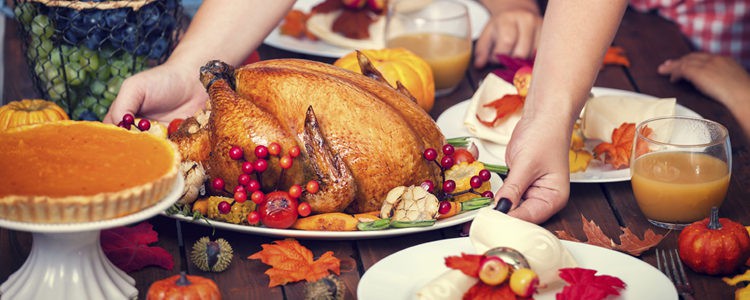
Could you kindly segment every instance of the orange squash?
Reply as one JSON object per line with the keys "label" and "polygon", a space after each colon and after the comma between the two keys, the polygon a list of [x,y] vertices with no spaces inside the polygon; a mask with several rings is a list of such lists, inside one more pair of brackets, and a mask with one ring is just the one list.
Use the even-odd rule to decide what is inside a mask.
{"label": "orange squash", "polygon": [[50,101],[39,99],[24,99],[19,101],[14,101],[0,107],[0,131],[5,131],[12,128],[28,125],[63,120],[69,120],[69,117],[61,107]]}
{"label": "orange squash", "polygon": [[[396,82],[400,82],[417,100],[420,107],[429,112],[433,106],[435,98],[435,90],[433,73],[426,61],[408,50],[401,48],[384,48],[386,49],[368,50],[359,50],[368,57],[376,69],[381,72],[390,85],[395,88],[397,86]],[[358,60],[355,52],[352,52],[336,60],[333,65],[362,74],[361,73]]]}
{"label": "orange squash", "polygon": [[174,299],[189,300],[194,299],[201,300],[206,299],[217,300],[221,300],[221,294],[217,285],[210,279],[204,277],[192,275],[187,275],[182,271],[181,274],[172,276],[152,283],[148,290],[146,299],[151,300]]}

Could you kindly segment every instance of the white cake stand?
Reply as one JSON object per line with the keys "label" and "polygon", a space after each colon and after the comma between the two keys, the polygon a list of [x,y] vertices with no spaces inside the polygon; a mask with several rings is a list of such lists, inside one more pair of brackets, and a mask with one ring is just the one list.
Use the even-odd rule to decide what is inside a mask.
{"label": "white cake stand", "polygon": [[147,219],[167,209],[181,196],[184,183],[181,175],[178,178],[169,194],[153,206],[130,215],[114,219],[93,222],[66,224],[46,224],[19,222],[0,219],[0,226],[13,230],[31,232],[33,237],[33,244],[26,262],[0,286],[0,299],[58,299],[62,300],[83,299],[136,299],[138,294],[134,279],[112,264],[105,255],[100,245],[100,230],[131,224]]}

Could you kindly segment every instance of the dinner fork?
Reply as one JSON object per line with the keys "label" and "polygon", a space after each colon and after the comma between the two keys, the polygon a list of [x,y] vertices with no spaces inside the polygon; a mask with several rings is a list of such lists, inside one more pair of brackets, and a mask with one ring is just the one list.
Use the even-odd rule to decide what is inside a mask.
{"label": "dinner fork", "polygon": [[685,273],[683,265],[679,257],[679,255],[676,249],[672,249],[672,251],[660,249],[656,249],[657,263],[658,269],[664,273],[673,283],[682,299],[687,300],[692,300],[694,299],[693,295],[694,291]]}

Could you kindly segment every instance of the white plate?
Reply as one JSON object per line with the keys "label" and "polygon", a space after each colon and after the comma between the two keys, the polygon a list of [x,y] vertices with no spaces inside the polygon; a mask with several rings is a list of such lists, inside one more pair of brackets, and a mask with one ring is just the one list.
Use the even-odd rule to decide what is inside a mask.
{"label": "white plate", "polygon": [[[305,239],[340,240],[378,238],[403,235],[440,229],[457,225],[473,220],[478,210],[475,210],[459,214],[455,216],[436,221],[435,225],[426,227],[394,228],[384,230],[368,231],[311,231],[291,229],[277,229],[227,223],[209,219],[208,223],[204,220],[193,220],[192,218],[181,215],[164,215],[184,221],[234,231],[261,235],[275,237],[291,237]],[[502,180],[497,174],[493,173],[490,180],[492,192],[496,191],[502,185]]]}
{"label": "white plate", "polygon": [[[594,159],[590,163],[587,169],[583,172],[570,173],[570,183],[593,183],[627,181],[630,180],[630,173],[629,169],[625,169],[617,170],[599,160]],[[463,123],[465,113],[469,106],[471,100],[465,100],[445,110],[437,119],[437,124],[446,138],[460,137],[472,135],[465,127]],[[479,150],[479,159],[483,162],[491,164],[505,165],[505,160],[504,156],[505,150],[503,145],[485,142],[478,139],[473,139]],[[609,95],[622,95],[652,99],[657,99],[652,96],[624,90],[606,88],[594,87],[591,92],[596,96]],[[677,103],[675,110],[675,115],[701,117],[699,114]],[[598,141],[587,140],[584,147],[590,151],[598,144]]]}
{"label": "white plate", "polygon": [[[444,263],[444,257],[449,256],[455,256],[464,253],[476,253],[469,238],[455,238],[431,242],[414,246],[390,255],[378,262],[366,271],[359,283],[357,290],[357,295],[359,300],[378,299],[387,299],[391,300],[412,299],[419,289],[448,269]],[[626,283],[626,287],[616,299],[678,299],[677,292],[667,277],[656,268],[636,258],[622,253],[591,245],[566,241],[562,241],[564,246],[568,249],[582,268],[597,270],[597,275],[610,275],[618,277]],[[536,300],[554,299],[559,289],[533,295]]]}
{"label": "white plate", "polygon": [[[265,38],[264,43],[271,46],[285,50],[305,54],[325,57],[338,58],[350,53],[353,49],[347,49],[331,45],[323,41],[312,41],[305,39],[298,39],[288,36],[281,35],[278,26]],[[476,1],[470,0],[458,0],[465,3],[469,9],[470,20],[472,28],[472,35],[473,39],[477,39],[482,31],[489,18],[489,12],[481,4]],[[292,8],[305,12],[309,12],[313,7],[321,2],[321,0],[297,0]]]}

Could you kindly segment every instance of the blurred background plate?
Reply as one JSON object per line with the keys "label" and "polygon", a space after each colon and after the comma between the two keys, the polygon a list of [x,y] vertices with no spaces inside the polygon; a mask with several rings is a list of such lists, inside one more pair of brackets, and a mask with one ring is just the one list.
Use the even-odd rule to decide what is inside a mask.
{"label": "blurred background plate", "polygon": [[[265,44],[288,51],[311,55],[334,58],[338,58],[343,56],[353,50],[339,47],[328,44],[322,41],[314,41],[298,39],[292,37],[281,35],[278,26],[269,35],[264,42]],[[488,12],[480,2],[469,0],[458,0],[467,5],[471,19],[472,33],[473,39],[477,39],[488,21],[490,16]],[[308,12],[322,0],[299,0],[294,4],[293,8],[304,12]]]}

